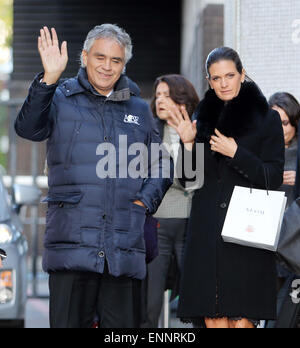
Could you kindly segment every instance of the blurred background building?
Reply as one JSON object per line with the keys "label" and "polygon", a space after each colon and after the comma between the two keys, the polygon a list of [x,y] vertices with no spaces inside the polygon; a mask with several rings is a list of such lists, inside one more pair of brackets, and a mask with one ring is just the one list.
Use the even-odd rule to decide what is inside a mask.
{"label": "blurred background building", "polygon": [[253,80],[257,82],[267,97],[278,91],[284,91],[292,93],[300,100],[300,68],[299,64],[300,50],[300,1],[294,0],[267,0],[263,1],[255,0],[225,0],[225,44],[234,48],[240,53],[243,62],[248,74]]}
{"label": "blurred background building", "polygon": [[[146,97],[151,94],[153,80],[159,75],[165,72],[180,72],[180,43],[181,21],[181,0],[173,0],[171,6],[169,2],[156,0],[148,1],[130,0],[126,1],[122,0],[109,1],[105,0],[53,0],[49,1],[45,0],[36,1],[28,0],[14,0],[14,70],[12,76],[12,81],[31,81],[36,73],[42,70],[38,53],[36,48],[39,29],[45,25],[56,28],[59,38],[68,42],[69,62],[64,77],[70,77],[77,75],[82,47],[87,34],[94,26],[104,23],[115,23],[126,29],[132,37],[134,46],[134,56],[128,67],[127,72],[133,80],[137,81]],[[18,96],[22,93],[22,84],[14,83],[14,89]]]}
{"label": "blurred background building", "polygon": [[[5,100],[9,99],[9,95],[7,83],[9,79],[10,74],[12,71],[12,48],[13,16],[13,11],[12,0],[0,0],[0,68],[0,100]],[[8,126],[5,108],[0,106],[0,166],[6,167],[7,161],[6,161],[9,148],[9,139],[7,129]]]}
{"label": "blurred background building", "polygon": [[[64,77],[70,77],[77,74],[82,45],[88,31],[96,25],[108,22],[115,23],[123,27],[131,34],[134,45],[134,57],[128,66],[127,73],[141,88],[143,97],[147,99],[151,97],[153,83],[157,76],[170,73],[181,73],[191,80],[202,98],[207,88],[204,66],[207,55],[213,48],[224,45],[233,47],[240,53],[248,75],[258,83],[268,98],[274,92],[285,90],[300,98],[299,82],[300,78],[299,58],[300,54],[300,0],[174,0],[170,1],[154,0],[84,0],[0,0],[0,99],[7,104],[0,106],[0,162],[6,169],[9,176],[21,176],[24,182],[33,176],[37,184],[43,187],[46,195],[46,180],[43,176],[45,157],[45,143],[34,145],[15,136],[12,125],[20,104],[25,98],[31,81],[42,68],[37,50],[37,38],[40,28],[45,25],[56,28],[60,39],[68,41],[69,63]],[[41,252],[45,207],[40,206],[39,253]],[[31,233],[29,228],[27,232],[30,240]]]}

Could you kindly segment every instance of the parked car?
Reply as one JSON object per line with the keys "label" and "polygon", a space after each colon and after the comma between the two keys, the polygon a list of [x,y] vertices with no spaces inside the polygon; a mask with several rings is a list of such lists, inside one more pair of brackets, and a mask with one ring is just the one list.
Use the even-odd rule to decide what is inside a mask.
{"label": "parked car", "polygon": [[38,188],[28,186],[14,185],[12,192],[12,196],[10,197],[3,183],[2,177],[0,174],[0,248],[6,251],[7,257],[3,263],[3,267],[0,271],[0,327],[25,327],[25,310],[27,295],[27,260],[28,244],[25,236],[23,232],[23,227],[19,216],[20,210],[23,205],[34,205],[39,203],[41,194]]}

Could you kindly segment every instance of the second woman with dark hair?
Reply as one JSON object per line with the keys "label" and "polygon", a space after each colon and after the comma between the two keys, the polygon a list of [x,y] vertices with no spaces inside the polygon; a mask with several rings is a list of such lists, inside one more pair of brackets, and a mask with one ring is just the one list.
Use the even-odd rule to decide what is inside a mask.
{"label": "second woman with dark hair", "polygon": [[280,188],[281,191],[285,191],[288,199],[287,208],[291,205],[294,199],[294,188],[296,181],[297,160],[298,146],[298,141],[297,137],[298,133],[298,128],[300,116],[300,107],[299,103],[294,96],[286,92],[278,92],[271,96],[269,103],[272,109],[276,110],[280,115],[284,134],[285,146],[285,169],[283,181],[283,184]]}
{"label": "second woman with dark hair", "polygon": [[204,161],[204,185],[194,195],[185,252],[178,315],[181,319],[189,320],[196,326],[212,328],[254,328],[259,320],[276,319],[276,268],[275,255],[268,251],[224,242],[221,235],[231,197],[235,186],[250,187],[261,189],[266,189],[265,171],[269,173],[269,190],[277,190],[282,185],[284,162],[284,141],[281,121],[278,113],[270,109],[267,101],[256,84],[247,78],[238,54],[232,49],[223,47],[212,51],[207,60],[207,77],[210,88],[196,110],[194,122],[189,121],[184,109],[179,112],[174,108],[171,124],[177,130],[187,151],[194,150],[196,143],[204,143],[205,150]]}
{"label": "second woman with dark hair", "polygon": [[[283,184],[279,189],[279,191],[285,191],[287,198],[287,210],[291,205],[295,198],[296,170],[297,172],[298,142],[298,128],[300,116],[300,105],[296,98],[292,95],[286,92],[279,92],[272,95],[269,101],[270,107],[275,110],[280,114],[284,134],[285,146],[285,160]],[[278,294],[277,303],[278,321],[271,321],[267,324],[267,328],[273,328],[282,324],[284,320],[285,312],[283,305],[286,298],[289,298],[292,283],[296,276],[289,271],[278,262],[277,268],[278,280]]]}
{"label": "second woman with dark hair", "polygon": [[[142,327],[153,328],[157,328],[159,324],[159,319],[162,308],[164,292],[166,288],[173,287],[176,295],[176,281],[179,277],[184,245],[186,237],[187,225],[190,212],[193,193],[192,190],[185,190],[180,184],[177,179],[174,179],[174,183],[167,193],[158,211],[155,216],[159,222],[158,234],[159,256],[148,266],[147,323]],[[180,142],[180,138],[176,131],[166,123],[170,117],[170,107],[179,108],[184,105],[188,112],[190,118],[199,102],[198,96],[192,84],[181,75],[167,75],[158,78],[155,83],[154,88],[154,96],[152,102],[152,111],[157,120],[161,135],[164,144],[168,145],[172,157],[175,163]],[[174,284],[167,286],[167,280],[171,270],[173,275]]]}

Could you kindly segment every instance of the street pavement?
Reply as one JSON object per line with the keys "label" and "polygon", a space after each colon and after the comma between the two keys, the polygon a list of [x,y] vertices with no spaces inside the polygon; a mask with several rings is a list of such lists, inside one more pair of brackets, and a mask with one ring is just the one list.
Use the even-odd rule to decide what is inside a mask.
{"label": "street pavement", "polygon": [[32,287],[32,277],[30,277],[28,288],[28,298],[26,307],[25,326],[27,328],[49,328],[49,300],[48,295],[49,297],[48,282],[48,275],[40,271],[37,278],[37,285],[36,289],[37,291],[37,295],[42,298],[33,298]]}
{"label": "street pavement", "polygon": [[49,328],[49,302],[48,300],[36,299],[29,299],[27,303],[26,310],[26,316],[25,327],[28,328],[41,328],[46,329],[44,328]]}

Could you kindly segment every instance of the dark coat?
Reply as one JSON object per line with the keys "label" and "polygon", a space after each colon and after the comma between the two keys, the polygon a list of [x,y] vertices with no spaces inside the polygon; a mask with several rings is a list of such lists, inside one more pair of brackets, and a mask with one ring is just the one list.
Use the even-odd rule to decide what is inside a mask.
{"label": "dark coat", "polygon": [[297,172],[296,183],[294,189],[294,198],[295,200],[299,198],[300,194],[300,150],[300,125],[299,123],[298,130],[298,146],[297,163]]}
{"label": "dark coat", "polygon": [[[270,189],[277,190],[283,182],[284,158],[284,139],[281,121],[278,113],[269,109],[267,101],[254,83],[245,82],[242,87],[239,96],[227,104],[218,99],[214,91],[210,90],[198,107],[194,116],[198,121],[197,143],[205,142],[205,167],[204,186],[195,193],[193,202],[183,269],[178,316],[183,319],[191,319],[207,317],[240,317],[259,320],[264,319],[276,319],[276,276],[275,255],[271,252],[223,242],[221,234],[231,196],[235,185],[265,189],[264,167],[268,168],[269,173]],[[239,146],[234,160],[211,151],[209,141],[216,128],[227,137],[233,137]]]}
{"label": "dark coat", "polygon": [[[151,214],[155,213],[167,190],[172,183],[171,179],[154,178],[149,171],[159,172],[164,160],[162,154],[154,161],[147,156],[150,165],[146,178],[140,177],[136,178],[126,177],[127,169],[124,159],[119,159],[119,153],[128,151],[129,146],[134,143],[144,143],[149,151],[152,143],[161,142],[151,111],[147,103],[140,98],[138,87],[124,75],[119,80],[112,95],[107,98],[98,94],[89,83],[85,69],[81,69],[77,77],[65,81],[59,85],[49,86],[40,83],[41,76],[37,76],[30,89],[29,94],[19,114],[15,124],[16,131],[21,137],[34,141],[42,141],[48,139],[47,148],[47,160],[49,168],[49,184],[47,222],[44,245],[45,249],[43,263],[44,270],[48,272],[66,270],[103,273],[105,261],[107,261],[110,274],[116,277],[125,276],[142,280],[146,274],[144,227],[146,210],[132,202],[139,199],[145,204]],[[105,164],[100,165],[101,160],[106,163],[107,153],[99,152],[99,144],[113,144],[116,152],[116,178],[105,177]],[[120,135],[127,135],[127,142],[118,143]],[[128,164],[137,156],[128,155]],[[122,176],[118,174],[121,167],[123,172]],[[165,159],[170,168],[170,160]]]}

